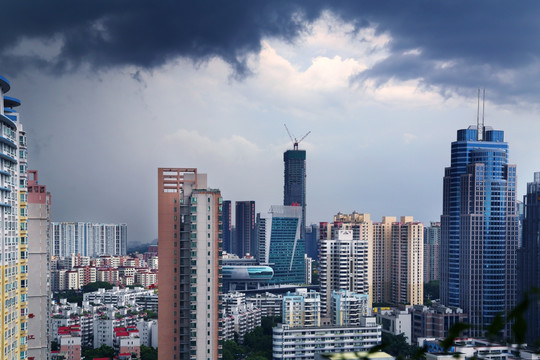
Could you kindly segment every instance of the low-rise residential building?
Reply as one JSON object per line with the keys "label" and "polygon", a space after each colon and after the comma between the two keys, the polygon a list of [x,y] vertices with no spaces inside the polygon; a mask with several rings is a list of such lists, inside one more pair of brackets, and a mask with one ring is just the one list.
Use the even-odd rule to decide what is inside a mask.
{"label": "low-rise residential building", "polygon": [[381,342],[381,327],[376,322],[374,317],[365,317],[359,326],[333,326],[311,327],[290,327],[287,325],[280,324],[273,329],[273,360],[298,358],[305,359],[314,359],[316,354],[329,353],[356,352],[367,351]]}
{"label": "low-rise residential building", "polygon": [[[445,338],[448,334],[448,330],[457,322],[467,323],[467,316],[461,308],[453,307],[447,307],[435,302],[429,307],[422,305],[415,305],[409,309],[412,317],[412,339],[413,343],[416,343],[418,338]],[[466,336],[467,332],[462,335]]]}
{"label": "low-rise residential building", "polygon": [[283,300],[283,296],[278,294],[274,294],[267,292],[263,294],[260,293],[253,296],[246,297],[246,303],[252,303],[256,307],[261,309],[261,317],[282,317]]}
{"label": "low-rise residential building", "polygon": [[406,310],[402,310],[394,309],[392,310],[382,310],[376,314],[377,323],[382,326],[382,331],[394,335],[398,335],[403,334],[408,344],[412,344],[411,321],[411,314]]}
{"label": "low-rise residential building", "polygon": [[510,344],[504,345],[497,343],[491,342],[485,339],[469,338],[458,338],[452,346],[445,352],[442,344],[443,338],[418,338],[418,345],[426,348],[426,360],[474,359],[497,360],[508,360],[531,359],[532,352],[522,349],[516,344]]}

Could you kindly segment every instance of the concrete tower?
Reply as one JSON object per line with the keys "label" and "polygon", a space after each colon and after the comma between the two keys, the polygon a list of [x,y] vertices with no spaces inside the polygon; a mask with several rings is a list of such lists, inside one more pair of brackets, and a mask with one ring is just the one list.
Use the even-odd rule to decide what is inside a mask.
{"label": "concrete tower", "polygon": [[284,154],[284,200],[283,205],[288,206],[295,205],[300,206],[302,210],[300,239],[305,240],[306,210],[306,150],[298,150],[296,143],[294,150],[287,150]]}
{"label": "concrete tower", "polygon": [[158,168],[158,229],[160,269],[159,274],[159,360],[187,359],[194,360],[221,359],[220,343],[222,323],[220,307],[221,281],[221,232],[222,200],[219,190],[207,189],[206,174],[199,174],[195,168]]}
{"label": "concrete tower", "polygon": [[28,185],[28,241],[29,245],[28,280],[28,298],[29,318],[28,322],[29,332],[33,336],[28,341],[28,358],[43,359],[48,359],[50,351],[50,336],[49,332],[50,312],[49,308],[50,296],[49,250],[49,231],[51,215],[51,194],[47,192],[46,187],[38,183],[38,172],[30,169]]}

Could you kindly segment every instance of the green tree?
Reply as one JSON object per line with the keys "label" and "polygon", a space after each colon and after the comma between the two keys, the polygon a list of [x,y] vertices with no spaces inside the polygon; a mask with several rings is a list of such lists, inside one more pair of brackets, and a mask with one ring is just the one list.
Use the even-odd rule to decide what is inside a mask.
{"label": "green tree", "polygon": [[141,360],[157,360],[158,358],[158,350],[151,347],[150,347],[143,345],[142,344],[140,348]]}
{"label": "green tree", "polygon": [[425,304],[429,306],[430,305],[432,300],[439,299],[440,297],[440,281],[438,280],[434,280],[424,284],[424,304]]}
{"label": "green tree", "polygon": [[82,355],[85,359],[102,358],[108,357],[108,358],[112,359],[114,356],[114,349],[111,347],[104,345],[100,347],[95,349],[84,349],[82,353]]}
{"label": "green tree", "polygon": [[246,349],[237,343],[229,340],[224,342],[222,355],[223,353],[223,360],[236,360],[236,359],[245,357],[246,353]]}
{"label": "green tree", "polygon": [[107,290],[112,289],[113,285],[107,282],[97,281],[98,282],[93,282],[83,286],[81,289],[83,293],[92,292],[96,291],[101,288],[103,288]]}

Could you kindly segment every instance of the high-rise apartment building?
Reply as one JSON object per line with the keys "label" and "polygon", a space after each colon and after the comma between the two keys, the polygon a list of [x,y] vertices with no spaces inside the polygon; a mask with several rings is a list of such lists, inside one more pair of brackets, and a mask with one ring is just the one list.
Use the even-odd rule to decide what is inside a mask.
{"label": "high-rise apartment building", "polygon": [[158,168],[158,229],[160,269],[159,274],[159,359],[166,360],[182,359],[199,360],[208,360],[221,359],[220,333],[222,328],[221,293],[221,275],[222,199],[219,190],[207,188],[206,174],[199,174],[195,168]]}
{"label": "high-rise apartment building", "polygon": [[391,255],[392,249],[392,224],[396,221],[396,217],[386,217],[388,216],[382,218],[382,222],[376,222],[373,227],[373,236],[374,240],[373,247],[373,297],[372,301],[375,303],[383,303],[390,302],[391,297],[392,281],[391,275],[392,259]]}
{"label": "high-rise apartment building", "polygon": [[423,247],[424,227],[422,223],[415,222],[411,216],[402,216],[398,222],[395,217],[383,217],[382,222],[373,223],[373,249],[373,275],[374,302],[413,305],[423,303]]}
{"label": "high-rise apartment building", "polygon": [[413,221],[413,217],[407,216],[402,216],[400,222],[392,223],[392,283],[391,302],[395,304],[403,304],[408,305],[423,304],[423,243],[424,227],[422,223]]}
{"label": "high-rise apartment building", "polygon": [[119,256],[127,254],[127,224],[108,224],[96,223],[74,222],[51,222],[51,244],[50,251],[52,256],[56,256],[64,258],[69,257],[74,254],[79,254],[83,256],[97,257],[107,255],[115,255]]}
{"label": "high-rise apartment building", "polygon": [[28,357],[38,359],[48,359],[50,352],[50,336],[49,332],[50,314],[49,306],[51,293],[50,286],[49,257],[49,231],[51,215],[51,195],[47,192],[46,187],[38,183],[38,172],[31,169],[28,173],[28,260],[28,308],[29,313],[28,328],[31,335],[28,340]]}
{"label": "high-rise apartment building", "polygon": [[28,359],[28,339],[31,334],[28,333],[28,255],[27,165],[26,135],[22,128],[18,113],[14,108],[21,105],[19,100],[5,95],[10,89],[10,83],[4,78],[0,76],[0,121],[1,125],[0,139],[2,143],[0,150],[0,214],[3,224],[0,230],[0,240],[3,244],[0,250],[0,318],[4,320],[0,330],[0,360],[21,360]]}
{"label": "high-rise apartment building", "polygon": [[[461,307],[468,316],[468,320],[473,326],[470,332],[472,336],[482,336],[497,314],[509,311],[515,305],[516,281],[516,249],[518,242],[518,217],[516,207],[516,166],[508,164],[508,145],[504,140],[504,131],[490,129],[480,124],[480,128],[472,126],[467,129],[457,130],[457,140],[451,145],[451,165],[445,169],[443,188],[443,212],[441,219],[441,300],[444,305]],[[506,328],[504,336],[509,336],[509,328]]]}
{"label": "high-rise apartment building", "polygon": [[222,220],[223,228],[222,232],[223,242],[222,240],[223,247],[223,251],[228,253],[232,253],[232,240],[233,242],[232,233],[232,203],[228,200],[224,200],[222,206],[222,216],[223,222]]}
{"label": "high-rise apartment building", "polygon": [[283,205],[288,206],[300,206],[302,210],[301,223],[301,231],[300,238],[305,241],[306,209],[306,150],[299,150],[296,143],[294,150],[287,150],[284,154],[284,200]]}
{"label": "high-rise apartment building", "polygon": [[237,201],[235,205],[235,229],[236,229],[233,253],[241,257],[243,257],[247,255],[256,256],[257,252],[255,229],[255,222],[256,218],[255,207],[255,201]]}
{"label": "high-rise apartment building", "polygon": [[[539,242],[540,236],[540,172],[534,173],[534,181],[527,184],[527,193],[524,197],[524,210],[522,246],[518,251],[518,260],[517,264],[518,280],[518,297],[517,301],[521,301],[527,295],[533,296],[531,291],[534,288],[540,289],[540,246]],[[530,303],[526,318],[528,322],[526,338],[526,342],[530,344],[534,343],[540,336],[540,311],[538,301],[538,294]]]}
{"label": "high-rise apartment building", "polygon": [[321,287],[321,298],[323,311],[326,315],[330,307],[332,293],[337,290],[348,290],[360,294],[368,294],[371,306],[372,291],[372,253],[373,225],[369,214],[362,214],[354,213],[349,215],[341,214],[335,215],[333,223],[320,223],[320,232],[319,278]]}
{"label": "high-rise apartment building", "polygon": [[435,280],[439,280],[440,276],[439,266],[440,260],[440,236],[441,232],[440,227],[440,222],[431,222],[429,227],[424,227],[424,282],[427,283]]}
{"label": "high-rise apartment building", "polygon": [[259,246],[259,262],[270,265],[274,271],[274,275],[270,282],[276,284],[300,284],[304,283],[305,277],[304,259],[305,249],[304,239],[301,238],[301,224],[302,208],[298,206],[272,206],[268,214],[260,214],[257,218],[257,239]]}

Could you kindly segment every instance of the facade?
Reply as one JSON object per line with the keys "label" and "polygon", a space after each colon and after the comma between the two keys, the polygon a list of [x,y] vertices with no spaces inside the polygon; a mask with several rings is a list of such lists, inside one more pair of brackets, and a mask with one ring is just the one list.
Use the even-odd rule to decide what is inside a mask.
{"label": "facade", "polygon": [[392,309],[394,310],[385,310],[381,311],[376,314],[377,323],[381,324],[382,328],[382,332],[388,333],[394,335],[398,335],[403,334],[408,344],[411,345],[412,343],[412,334],[411,315],[408,311],[404,310]]}
{"label": "facade", "polygon": [[381,222],[373,224],[374,237],[373,266],[373,276],[374,302],[381,303],[389,303],[406,305],[423,304],[423,263],[424,257],[423,247],[424,227],[422,223],[415,222],[411,216],[402,216],[398,222],[395,217],[383,217]]}
{"label": "facade", "polygon": [[312,275],[313,267],[312,269],[313,259],[307,256],[307,254],[305,254],[304,258],[305,274],[305,278],[304,283],[309,285],[310,284],[312,283]]}
{"label": "facade", "polygon": [[257,237],[259,245],[259,261],[263,264],[269,265],[274,271],[274,276],[269,282],[273,284],[303,284],[305,279],[304,268],[305,243],[301,237],[301,224],[302,208],[297,206],[272,206],[268,214],[261,214],[258,219],[257,233]]}
{"label": "facade", "polygon": [[256,218],[255,207],[255,201],[237,201],[235,205],[235,227],[236,231],[234,244],[232,252],[240,257],[243,257],[247,255],[256,256],[257,252],[255,229],[255,222]]}
{"label": "facade", "polygon": [[[421,305],[414,305],[410,310],[412,318],[412,340],[415,345],[419,338],[446,338],[449,330],[456,322],[467,323],[467,315],[463,313],[463,309],[452,307],[447,307],[437,303],[435,303],[429,307]],[[462,335],[467,336],[466,332]]]}
{"label": "facade", "polygon": [[333,223],[320,223],[319,278],[321,286],[321,296],[323,313],[327,314],[330,304],[332,293],[337,290],[348,290],[360,294],[366,294],[371,302],[372,294],[372,253],[373,225],[368,214],[354,213],[350,215],[336,214]]}
{"label": "facade", "polygon": [[51,195],[46,191],[46,187],[38,183],[38,172],[30,169],[28,183],[28,259],[28,308],[29,314],[28,327],[30,335],[28,342],[28,357],[38,359],[48,359],[50,351],[50,336],[49,332],[50,314],[49,305],[51,292],[50,287],[49,258],[49,231],[51,215],[50,209],[51,203]]}
{"label": "facade", "polygon": [[319,232],[319,224],[312,224],[306,227],[306,242],[305,240],[306,248],[306,252],[307,256],[313,259],[319,259],[318,248],[318,241],[320,237]]}
{"label": "facade", "polygon": [[[469,315],[468,320],[473,327],[471,336],[483,336],[486,328],[493,320],[497,314],[510,311],[515,306],[516,282],[516,250],[518,242],[518,218],[516,206],[516,166],[508,164],[508,145],[504,140],[504,131],[485,128],[482,123],[480,130],[473,126],[457,131],[457,141],[452,143],[451,158],[451,165],[445,169],[443,188],[443,213],[441,217],[441,302],[448,306],[459,306]],[[510,324],[503,335],[510,336]]]}
{"label": "facade", "polygon": [[50,250],[52,256],[64,257],[68,257],[79,254],[83,256],[95,257],[106,255],[126,255],[127,251],[127,224],[108,224],[96,223],[74,222],[51,222],[51,245]]}
{"label": "facade", "polygon": [[373,303],[387,303],[391,302],[392,292],[392,278],[391,274],[392,264],[392,224],[396,221],[396,217],[387,217],[383,217],[381,222],[374,223],[373,228],[373,243]]}
{"label": "facade", "polygon": [[364,318],[360,326],[334,326],[312,327],[290,327],[287,325],[280,324],[273,329],[273,360],[298,358],[305,359],[314,359],[316,354],[329,353],[356,352],[367,351],[381,342],[381,328],[375,322],[373,317]]}
{"label": "facade", "polygon": [[28,358],[28,249],[27,218],[28,214],[27,201],[27,160],[26,136],[15,107],[20,106],[20,100],[5,95],[10,89],[10,82],[0,76],[0,121],[1,125],[0,140],[2,144],[0,148],[0,217],[4,223],[0,231],[0,240],[3,245],[0,251],[0,318],[4,320],[0,332],[0,358],[7,360],[23,360]]}
{"label": "facade", "polygon": [[[528,296],[533,296],[530,291],[534,288],[540,289],[540,245],[538,241],[540,234],[540,172],[534,173],[534,181],[527,184],[527,193],[524,197],[523,203],[524,207],[523,232],[522,245],[518,252],[517,273],[518,271],[518,301],[520,301]],[[540,314],[538,301],[530,301],[526,317],[528,322],[526,338],[526,342],[531,344],[540,337]]]}
{"label": "facade", "polygon": [[346,290],[341,290],[332,292],[330,312],[331,323],[338,326],[349,326],[360,325],[362,317],[366,317],[371,315],[370,313],[369,296],[365,294],[359,294]]}
{"label": "facade", "polygon": [[284,200],[283,205],[288,206],[300,206],[302,210],[301,211],[300,239],[305,240],[306,212],[306,150],[298,150],[297,145],[296,145],[294,150],[287,150],[284,154]]}
{"label": "facade", "polygon": [[207,189],[206,174],[199,174],[195,168],[158,168],[158,229],[160,269],[159,276],[159,359],[167,360],[182,359],[221,359],[220,333],[222,329],[221,292],[221,240],[222,200],[219,190]]}
{"label": "facade", "polygon": [[283,296],[283,323],[291,328],[298,327],[312,327],[321,325],[321,303],[320,294],[315,291],[307,291],[304,289],[298,289],[296,293],[287,293],[287,295]]}
{"label": "facade", "polygon": [[440,239],[441,233],[440,222],[431,222],[429,227],[424,227],[424,283],[440,279]]}
{"label": "facade", "polygon": [[423,243],[424,227],[422,223],[415,222],[412,217],[402,215],[400,223],[392,223],[392,262],[391,275],[392,283],[391,302],[395,304],[402,304],[406,305],[423,304]]}
{"label": "facade", "polygon": [[267,292],[263,294],[259,293],[252,296],[246,298],[246,303],[250,303],[261,310],[261,317],[282,317],[283,299],[282,295]]}
{"label": "facade", "polygon": [[233,246],[232,229],[232,205],[230,200],[225,200],[222,205],[223,233],[222,231],[223,241],[223,251],[228,253],[232,253]]}

